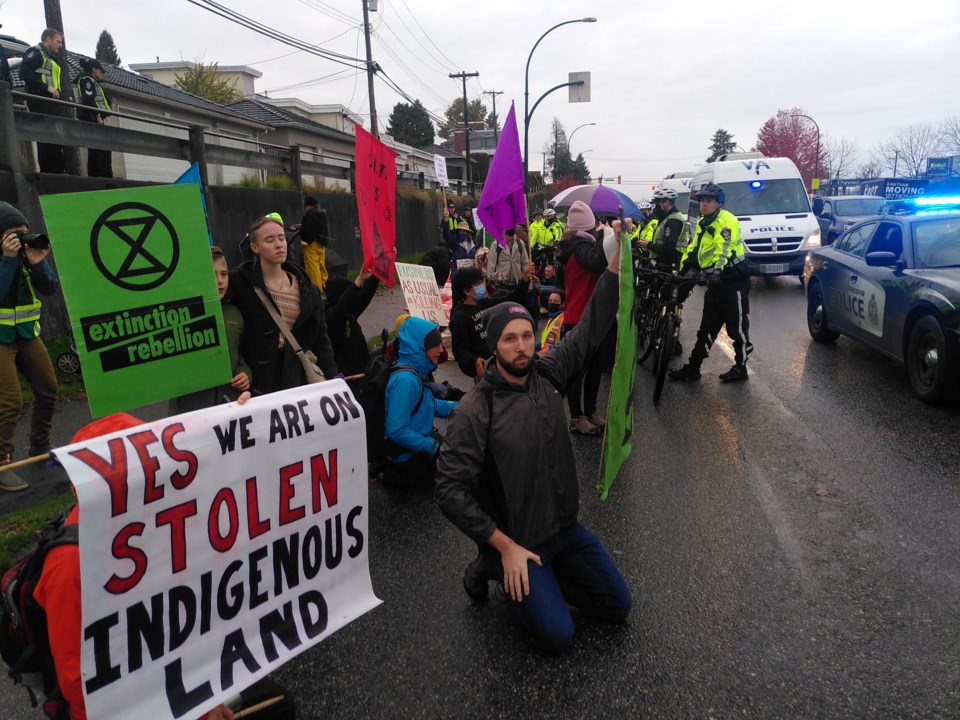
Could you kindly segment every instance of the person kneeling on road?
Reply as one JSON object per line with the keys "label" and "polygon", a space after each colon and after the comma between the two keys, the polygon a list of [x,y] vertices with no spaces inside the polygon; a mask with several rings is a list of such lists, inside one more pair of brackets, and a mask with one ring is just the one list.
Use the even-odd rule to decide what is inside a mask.
{"label": "person kneeling on road", "polygon": [[559,653],[572,642],[574,627],[568,604],[605,621],[623,622],[633,605],[629,587],[600,539],[578,523],[579,486],[572,443],[567,429],[562,394],[603,340],[617,312],[619,257],[618,251],[598,283],[581,321],[546,358],[536,357],[533,319],[521,304],[499,304],[485,312],[486,338],[492,353],[480,384],[468,393],[452,416],[438,460],[436,499],[444,515],[479,545],[480,551],[463,576],[466,593],[477,603],[487,599],[489,580],[502,580],[506,593],[535,645]]}
{"label": "person kneeling on road", "polygon": [[[0,202],[0,238],[2,242],[2,257],[0,261],[0,465],[10,464],[14,446],[14,432],[22,407],[22,397],[17,370],[23,373],[34,393],[30,435],[29,456],[42,455],[50,450],[52,423],[58,392],[58,385],[51,361],[40,335],[41,303],[35,291],[48,296],[57,291],[59,281],[45,260],[50,248],[46,236],[28,237],[28,221],[17,208],[5,202]],[[0,472],[0,490],[15,492],[26,490],[29,485],[12,471]]]}
{"label": "person kneeling on road", "polygon": [[432,482],[436,474],[436,457],[444,438],[433,426],[433,418],[447,418],[457,403],[453,401],[437,399],[428,381],[443,353],[441,336],[436,324],[412,316],[401,325],[399,335],[399,358],[393,368],[385,390],[385,427],[387,462],[383,477],[385,484],[405,486]]}

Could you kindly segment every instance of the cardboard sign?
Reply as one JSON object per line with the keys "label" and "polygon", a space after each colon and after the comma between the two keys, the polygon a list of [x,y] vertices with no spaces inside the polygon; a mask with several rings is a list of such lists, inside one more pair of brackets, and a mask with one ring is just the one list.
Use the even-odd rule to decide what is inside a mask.
{"label": "cardboard sign", "polygon": [[232,375],[199,187],[194,183],[131,189],[40,196],[83,370],[91,411],[95,417],[142,406],[229,382]]}
{"label": "cardboard sign", "polygon": [[408,310],[412,316],[419,317],[442,326],[447,326],[448,322],[434,272],[431,267],[402,263],[396,263],[396,274],[404,294]]}
{"label": "cardboard sign", "polygon": [[356,163],[355,184],[361,236],[365,265],[372,262],[372,273],[389,287],[394,287],[394,267],[396,256],[395,244],[396,232],[396,153],[361,127],[356,127]]}
{"label": "cardboard sign", "polygon": [[450,187],[447,171],[446,159],[438,154],[434,154],[435,172],[438,182],[441,187],[448,188]]}
{"label": "cardboard sign", "polygon": [[79,497],[82,606],[82,676],[87,717],[197,718],[380,603],[373,593],[368,567],[368,485],[364,413],[343,380],[335,380],[256,397],[243,406],[234,403],[149,423],[54,451],[69,475]]}

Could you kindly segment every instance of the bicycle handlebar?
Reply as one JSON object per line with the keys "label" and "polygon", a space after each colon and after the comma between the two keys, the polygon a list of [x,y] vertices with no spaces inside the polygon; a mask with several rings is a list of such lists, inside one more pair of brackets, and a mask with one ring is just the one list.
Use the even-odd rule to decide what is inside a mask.
{"label": "bicycle handlebar", "polygon": [[650,268],[640,268],[635,270],[636,275],[643,274],[659,276],[663,279],[680,284],[686,284],[686,283],[703,285],[707,284],[707,279],[704,273],[700,273],[693,277],[682,277],[677,271],[667,272]]}

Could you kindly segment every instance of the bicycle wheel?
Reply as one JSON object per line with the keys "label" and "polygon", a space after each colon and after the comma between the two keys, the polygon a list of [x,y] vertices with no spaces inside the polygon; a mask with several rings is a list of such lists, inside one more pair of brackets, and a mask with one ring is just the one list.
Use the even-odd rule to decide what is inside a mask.
{"label": "bicycle wheel", "polygon": [[664,319],[660,340],[660,344],[656,367],[656,379],[653,400],[654,404],[658,404],[661,396],[669,364],[672,357],[677,335],[677,319],[675,315],[669,313]]}
{"label": "bicycle wheel", "polygon": [[637,319],[638,337],[638,350],[637,363],[642,364],[654,349],[657,325],[660,312],[660,302],[655,290],[644,300]]}

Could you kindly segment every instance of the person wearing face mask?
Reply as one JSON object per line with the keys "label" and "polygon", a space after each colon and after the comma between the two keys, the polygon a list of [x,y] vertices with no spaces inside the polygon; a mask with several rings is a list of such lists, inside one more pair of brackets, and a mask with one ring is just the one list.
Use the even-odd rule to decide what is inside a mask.
{"label": "person wearing face mask", "polygon": [[564,310],[565,294],[563,290],[557,289],[550,293],[546,307],[548,312],[545,326],[539,337],[537,349],[544,354],[548,353],[561,341],[564,318]]}
{"label": "person wearing face mask", "polygon": [[452,280],[453,309],[450,316],[450,328],[453,354],[462,372],[469,377],[476,378],[482,377],[486,360],[490,357],[483,326],[483,312],[488,308],[506,301],[525,302],[528,293],[530,280],[536,269],[529,261],[518,283],[510,290],[501,290],[489,297],[483,274],[477,267],[462,268],[454,273]]}

